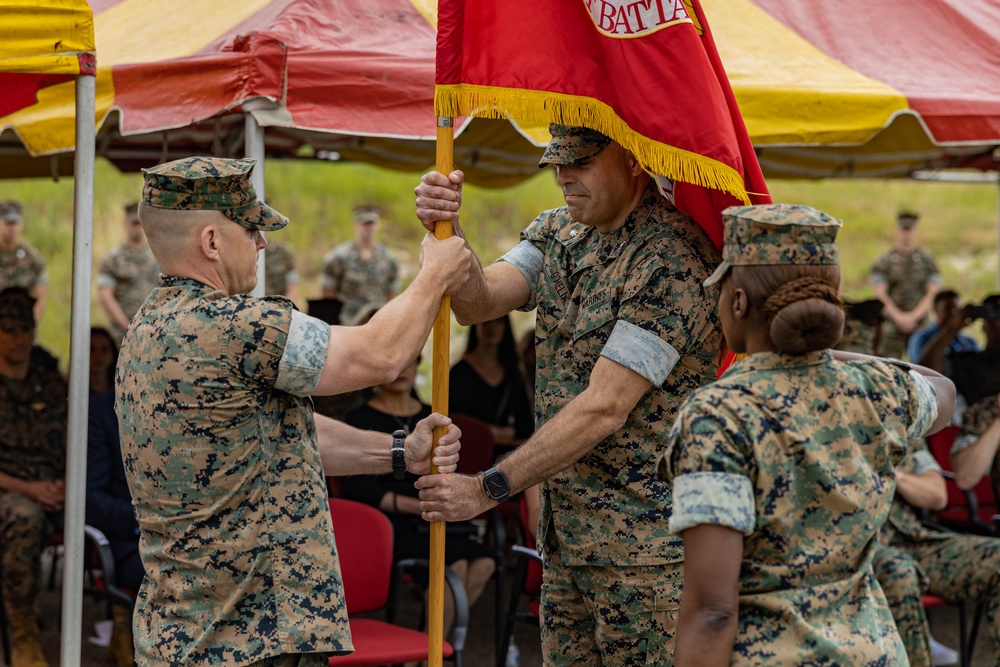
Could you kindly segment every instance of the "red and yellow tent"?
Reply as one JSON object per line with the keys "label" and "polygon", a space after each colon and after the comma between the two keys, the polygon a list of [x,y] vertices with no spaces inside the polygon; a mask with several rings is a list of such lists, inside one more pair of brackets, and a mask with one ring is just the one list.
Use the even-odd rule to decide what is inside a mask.
{"label": "red and yellow tent", "polygon": [[[128,170],[189,153],[241,154],[245,111],[265,127],[266,154],[363,160],[393,168],[421,170],[433,165],[435,0],[176,0],[167,4],[146,0],[92,0],[99,57],[97,76],[98,153]],[[801,177],[905,175],[926,166],[997,168],[992,151],[1000,142],[1000,10],[992,0],[840,0],[834,4],[791,0],[704,0],[703,6],[764,173],[770,177]],[[35,102],[13,111],[0,109],[0,175],[46,175],[71,163],[53,165],[50,157],[73,150],[72,83],[42,87]],[[505,185],[538,173],[533,164],[547,135],[544,127],[468,118],[460,123],[455,156],[473,181]]]}

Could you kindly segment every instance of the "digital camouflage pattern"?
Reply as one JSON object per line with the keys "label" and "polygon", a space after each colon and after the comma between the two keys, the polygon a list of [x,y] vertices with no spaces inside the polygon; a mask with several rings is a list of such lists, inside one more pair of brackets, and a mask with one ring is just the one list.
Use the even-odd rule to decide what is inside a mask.
{"label": "digital camouflage pattern", "polygon": [[[882,541],[895,551],[882,558],[885,571],[875,570],[907,647],[912,667],[931,666],[928,642],[926,655],[920,652],[920,640],[908,642],[903,628],[916,629],[923,627],[930,636],[920,598],[925,591],[948,599],[974,601],[984,604],[985,613],[984,620],[989,631],[996,661],[1000,665],[1000,539],[996,538],[938,531],[922,525],[916,510],[897,494],[893,501],[889,519],[883,530]],[[930,471],[942,472],[940,467],[929,452],[925,443],[921,441],[910,441],[911,452],[898,468],[915,475]],[[916,571],[923,586],[914,595],[912,571]],[[910,643],[914,644],[915,654],[911,652]]]}
{"label": "digital camouflage pattern", "polygon": [[[870,281],[872,285],[883,283],[887,284],[887,293],[891,300],[904,311],[911,311],[924,296],[929,286],[941,283],[940,272],[932,255],[924,249],[918,248],[910,252],[903,252],[893,248],[877,258],[872,268]],[[891,320],[886,320],[884,328],[884,338],[882,344],[882,355],[901,359],[905,351],[909,335],[899,331]],[[927,320],[925,316],[916,328],[923,326]]]}
{"label": "digital camouflage pattern", "polygon": [[549,131],[552,137],[538,165],[540,169],[549,164],[583,164],[601,152],[612,140],[604,134],[585,127],[550,124]]}
{"label": "digital camouflage pattern", "polygon": [[[67,384],[59,373],[32,362],[26,379],[18,381],[0,377],[0,460],[0,472],[27,481],[48,481],[61,479],[65,476],[67,424]],[[30,608],[40,589],[41,576],[40,567],[42,553],[55,526],[62,526],[62,513],[48,514],[32,499],[12,491],[0,491],[0,532],[3,536],[3,595],[8,604],[20,608]],[[12,313],[0,313],[4,322],[9,322]]]}
{"label": "digital camouflage pattern", "polygon": [[12,249],[6,249],[0,248],[0,290],[9,287],[23,287],[31,291],[38,285],[44,285],[48,283],[48,278],[45,262],[39,252],[29,244],[22,241],[18,246]]}
{"label": "digital camouflage pattern", "polygon": [[284,227],[289,223],[287,218],[259,200],[249,178],[257,161],[250,158],[234,159],[210,157],[189,157],[158,165],[152,168],[142,170],[144,177],[144,186],[142,192],[142,202],[152,207],[175,210],[218,210],[232,220],[247,228],[273,232]]}
{"label": "digital camouflage pattern", "polygon": [[669,526],[675,533],[703,523],[735,529],[744,535],[740,587],[739,625],[731,664],[764,667],[783,665],[907,665],[905,653],[883,595],[873,579],[872,560],[879,530],[887,518],[895,486],[894,467],[905,457],[907,437],[923,437],[937,415],[936,395],[930,383],[899,365],[882,361],[837,362],[827,350],[796,356],[756,352],[734,363],[719,380],[694,392],[680,409],[658,471],[673,484],[673,513]]}
{"label": "digital camouflage pattern", "polygon": [[308,395],[316,386],[326,355],[330,327],[293,310],[292,302],[280,297],[229,296],[191,279],[164,276],[133,320],[123,342],[116,379],[116,406],[121,428],[123,459],[141,533],[140,550],[147,575],[138,597],[134,625],[138,665],[243,665],[287,653],[341,653],[352,649],[314,419]]}
{"label": "digital camouflage pattern", "polygon": [[842,223],[822,212],[808,206],[785,204],[728,207],[723,211],[724,233],[723,261],[709,279],[709,285],[718,282],[732,266],[774,265],[833,265],[838,263],[838,252],[835,240]]}
{"label": "digital camouflage pattern", "polygon": [[270,295],[285,295],[288,286],[298,282],[298,274],[295,267],[295,258],[293,252],[285,245],[269,239],[267,248],[265,250],[265,294]]}
{"label": "digital camouflage pattern", "polygon": [[7,200],[9,201],[0,202],[0,219],[11,221],[18,221],[23,219],[23,208],[21,204],[15,201]]}
{"label": "digital camouflage pattern", "polygon": [[[636,329],[681,360],[641,398],[621,428],[567,468],[541,484],[538,542],[545,556],[546,568],[573,568],[561,583],[573,588],[571,581],[596,581],[612,570],[635,573],[628,586],[648,591],[622,607],[619,594],[596,597],[575,586],[586,599],[549,598],[550,587],[542,587],[542,637],[546,664],[587,664],[583,651],[593,649],[597,637],[621,636],[599,648],[622,658],[617,664],[644,662],[649,635],[658,635],[657,648],[649,655],[672,655],[672,637],[679,586],[673,565],[683,561],[680,540],[669,534],[670,486],[655,477],[656,455],[683,397],[716,376],[721,333],[716,307],[718,290],[701,284],[720,258],[717,250],[698,225],[672,207],[651,184],[620,228],[607,234],[573,221],[566,206],[541,213],[520,235],[544,256],[537,285],[524,309],[536,308],[536,422],[543,425],[587,387],[595,362],[613,346],[618,363],[644,373],[648,359],[625,359],[629,346],[607,345],[612,339],[638,341],[634,330],[621,337],[619,328]],[[650,602],[649,590],[656,590],[657,615],[641,615]]]}
{"label": "digital camouflage pattern", "polygon": [[355,241],[352,240],[338,245],[324,256],[320,280],[321,288],[334,291],[337,297],[343,304],[340,316],[340,323],[352,323],[366,306],[380,307],[386,303],[388,293],[398,292],[398,264],[385,244],[375,244],[370,260],[363,257]]}
{"label": "digital camouflage pattern", "polygon": [[624,426],[573,464],[541,484],[539,543],[544,544],[547,531],[555,530],[565,564],[615,566],[664,564],[683,560],[679,541],[668,532],[666,522],[670,515],[670,487],[655,477],[656,459],[665,432],[685,395],[714,378],[717,369],[721,333],[716,308],[718,290],[701,284],[720,256],[698,225],[672,207],[651,185],[619,230],[603,235],[594,228],[573,221],[565,207],[543,212],[521,235],[545,254],[545,261],[532,304],[536,303],[536,419],[540,427],[586,388],[593,368],[619,321],[635,324],[675,349],[682,359],[662,384],[654,387],[637,403]]}
{"label": "digital camouflage pattern", "polygon": [[[114,297],[130,321],[152,290],[159,282],[159,266],[150,249],[144,245],[139,249],[133,248],[126,244],[122,244],[110,252],[101,262],[96,280],[97,288],[111,288]],[[116,340],[120,340],[124,332],[118,330],[112,325]]]}

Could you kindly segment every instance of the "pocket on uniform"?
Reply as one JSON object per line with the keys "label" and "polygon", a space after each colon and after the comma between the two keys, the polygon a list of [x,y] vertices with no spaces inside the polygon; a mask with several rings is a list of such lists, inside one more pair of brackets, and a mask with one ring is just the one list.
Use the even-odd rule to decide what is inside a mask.
{"label": "pocket on uniform", "polygon": [[572,342],[575,342],[600,330],[607,328],[605,339],[609,336],[617,318],[617,314],[612,308],[612,301],[610,293],[591,303],[585,300],[581,305],[572,335]]}

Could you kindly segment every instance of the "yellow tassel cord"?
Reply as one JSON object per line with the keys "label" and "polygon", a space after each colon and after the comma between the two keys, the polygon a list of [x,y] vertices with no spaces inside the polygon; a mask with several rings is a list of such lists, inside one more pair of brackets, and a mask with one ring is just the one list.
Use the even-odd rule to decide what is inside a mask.
{"label": "yellow tassel cord", "polygon": [[465,116],[519,120],[529,122],[551,122],[573,126],[581,125],[598,131],[612,138],[636,156],[643,168],[652,173],[666,176],[675,180],[729,193],[746,204],[751,204],[741,175],[736,170],[716,160],[652,140],[634,131],[607,105],[592,98],[524,89],[503,88],[463,84],[435,86],[435,114],[439,117]]}

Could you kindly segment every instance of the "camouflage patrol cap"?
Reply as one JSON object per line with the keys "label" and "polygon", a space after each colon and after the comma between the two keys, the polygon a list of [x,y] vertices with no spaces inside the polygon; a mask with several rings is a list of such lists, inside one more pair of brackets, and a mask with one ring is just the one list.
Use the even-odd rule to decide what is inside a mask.
{"label": "camouflage patrol cap", "polygon": [[549,125],[549,131],[552,137],[538,165],[540,169],[549,164],[558,164],[563,165],[584,163],[598,154],[612,141],[609,137],[595,130],[580,126],[568,126],[553,123]]}
{"label": "camouflage patrol cap", "polygon": [[729,207],[723,211],[724,233],[723,261],[716,270],[703,284],[710,285],[719,281],[733,265],[834,265],[838,263],[838,253],[835,239],[842,222],[808,206],[785,204],[764,205]]}
{"label": "camouflage patrol cap", "polygon": [[230,219],[247,228],[268,231],[280,229],[287,225],[288,219],[259,200],[249,178],[257,161],[249,158],[235,159],[196,156],[177,160],[143,170],[145,181],[142,193],[142,203],[157,208],[177,210],[218,210]]}
{"label": "camouflage patrol cap", "polygon": [[36,301],[24,287],[8,287],[0,292],[0,330],[8,330],[24,328],[35,328],[35,323],[33,309]]}
{"label": "camouflage patrol cap", "polygon": [[0,204],[0,219],[7,221],[19,221],[23,219],[23,209],[20,203],[13,201],[6,201],[1,203]]}
{"label": "camouflage patrol cap", "polygon": [[371,205],[362,205],[354,207],[353,212],[355,222],[359,224],[365,224],[376,223],[380,221],[380,214],[377,208]]}
{"label": "camouflage patrol cap", "polygon": [[910,229],[916,226],[920,216],[915,212],[904,210],[897,213],[897,226],[904,229]]}

